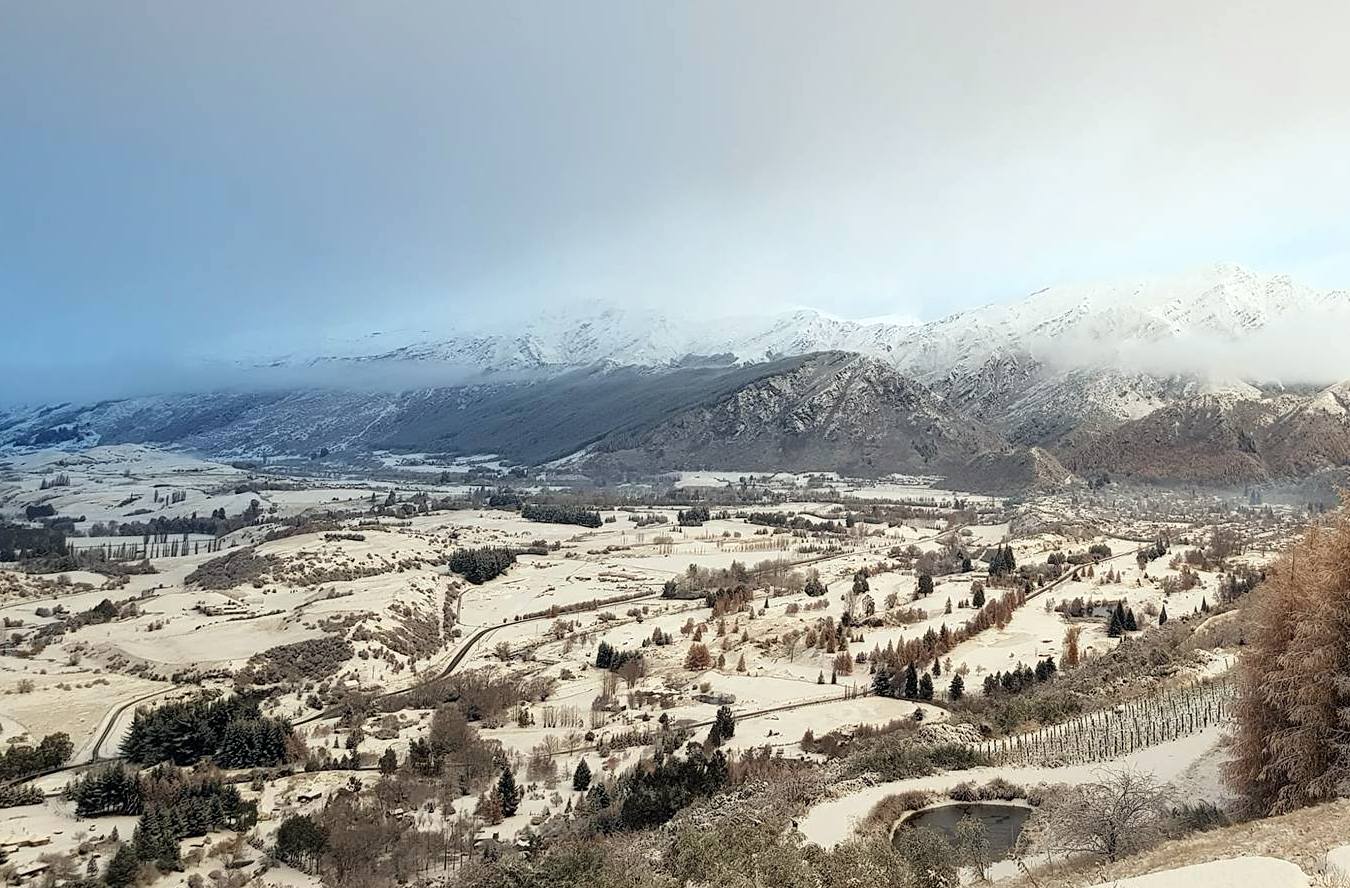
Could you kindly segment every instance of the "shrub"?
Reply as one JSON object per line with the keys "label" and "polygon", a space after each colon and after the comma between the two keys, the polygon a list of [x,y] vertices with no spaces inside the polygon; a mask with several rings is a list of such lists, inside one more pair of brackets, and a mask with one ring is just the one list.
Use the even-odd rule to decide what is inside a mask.
{"label": "shrub", "polygon": [[1025,797],[1025,789],[1012,783],[1000,777],[995,777],[982,786],[979,791],[979,800],[990,801],[996,800],[1009,801]]}
{"label": "shrub", "polygon": [[304,679],[321,680],[333,675],[355,652],[353,646],[342,637],[326,636],[274,647],[250,657],[246,667],[237,674],[237,679],[244,684],[273,684],[285,681],[300,681]]}
{"label": "shrub", "polygon": [[970,803],[979,801],[981,797],[979,791],[973,781],[966,781],[952,786],[948,791],[948,796],[951,800],[964,803]]}
{"label": "shrub", "polygon": [[185,582],[203,589],[227,589],[258,580],[275,566],[279,559],[274,555],[259,556],[253,547],[241,547],[204,563],[187,575]]}

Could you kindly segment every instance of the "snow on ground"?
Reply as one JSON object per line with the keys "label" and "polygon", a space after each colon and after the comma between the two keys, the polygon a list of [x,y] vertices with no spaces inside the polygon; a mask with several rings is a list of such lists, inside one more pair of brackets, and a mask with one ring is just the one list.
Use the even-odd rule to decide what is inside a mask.
{"label": "snow on ground", "polygon": [[1228,888],[1241,885],[1259,885],[1263,888],[1307,888],[1311,884],[1306,874],[1294,863],[1269,857],[1239,857],[1219,860],[1103,883],[1118,888]]}
{"label": "snow on ground", "polygon": [[824,847],[832,847],[849,837],[877,802],[888,796],[910,790],[944,792],[959,783],[970,781],[983,783],[997,776],[1019,785],[1092,782],[1111,770],[1131,769],[1154,775],[1158,780],[1173,783],[1188,800],[1221,800],[1225,797],[1218,781],[1218,766],[1223,757],[1218,749],[1224,733],[1221,728],[1211,728],[1187,737],[1145,749],[1113,761],[1057,768],[1039,767],[983,767],[880,783],[841,797],[819,803],[797,822],[798,829],[806,839]]}

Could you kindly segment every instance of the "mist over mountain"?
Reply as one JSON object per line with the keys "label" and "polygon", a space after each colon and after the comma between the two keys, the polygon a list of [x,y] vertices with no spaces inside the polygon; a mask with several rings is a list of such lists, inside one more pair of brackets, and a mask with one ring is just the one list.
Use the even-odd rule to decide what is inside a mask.
{"label": "mist over mountain", "polygon": [[674,364],[691,355],[730,354],[743,363],[826,350],[852,351],[885,360],[900,370],[924,378],[972,371],[994,357],[1018,354],[1060,371],[1088,368],[1157,375],[1186,374],[1211,380],[1268,383],[1330,383],[1350,375],[1350,362],[1331,349],[1306,348],[1311,335],[1315,345],[1330,344],[1335,324],[1350,319],[1350,290],[1315,290],[1284,275],[1259,274],[1235,265],[1218,265],[1174,277],[1046,288],[1020,299],[959,312],[933,321],[849,320],[806,308],[780,314],[718,317],[683,311],[678,304],[659,309],[606,306],[503,320],[496,331],[394,334],[351,343],[337,353],[286,356],[273,364],[350,366],[430,363],[467,366],[493,371],[578,367],[600,362],[654,366]]}
{"label": "mist over mountain", "polygon": [[1285,277],[1223,264],[1174,278],[1046,288],[1021,299],[921,323],[892,319],[854,321],[807,309],[766,316],[709,317],[667,309],[599,307],[587,313],[541,312],[493,331],[369,333],[317,353],[217,361],[171,375],[166,393],[11,407],[0,421],[0,440],[12,447],[143,441],[229,454],[359,453],[375,449],[497,453],[529,465],[570,458],[576,466],[618,477],[682,468],[819,469],[878,474],[898,472],[980,476],[991,488],[1062,481],[1070,475],[1234,485],[1307,475],[1350,460],[1350,426],[1341,383],[1350,377],[1346,354],[1333,343],[1350,315],[1350,292],[1309,288]]}

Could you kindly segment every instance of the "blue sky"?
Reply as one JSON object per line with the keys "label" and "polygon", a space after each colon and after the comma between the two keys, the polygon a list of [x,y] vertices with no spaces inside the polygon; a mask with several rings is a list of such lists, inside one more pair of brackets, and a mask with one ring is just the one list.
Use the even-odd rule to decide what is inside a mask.
{"label": "blue sky", "polygon": [[928,318],[1061,282],[1168,273],[1223,260],[1292,274],[1318,286],[1350,286],[1350,63],[1339,41],[1350,27],[1346,4],[1136,3],[623,2],[603,3],[88,2],[0,0],[0,299],[7,330],[0,372],[143,363],[302,346],[325,331],[496,324],[537,308],[605,301],[736,313],[807,304],[842,316],[909,315]]}

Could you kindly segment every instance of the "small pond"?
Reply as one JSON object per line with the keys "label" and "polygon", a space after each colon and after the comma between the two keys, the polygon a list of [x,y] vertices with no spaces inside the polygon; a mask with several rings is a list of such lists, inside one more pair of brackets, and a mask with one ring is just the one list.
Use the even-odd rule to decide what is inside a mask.
{"label": "small pond", "polygon": [[933,829],[944,835],[948,840],[955,840],[956,825],[965,817],[970,816],[984,824],[989,840],[989,860],[1001,860],[1009,854],[1032,811],[1028,806],[990,802],[944,804],[916,812],[903,820],[896,831],[897,836],[905,829],[924,827]]}

